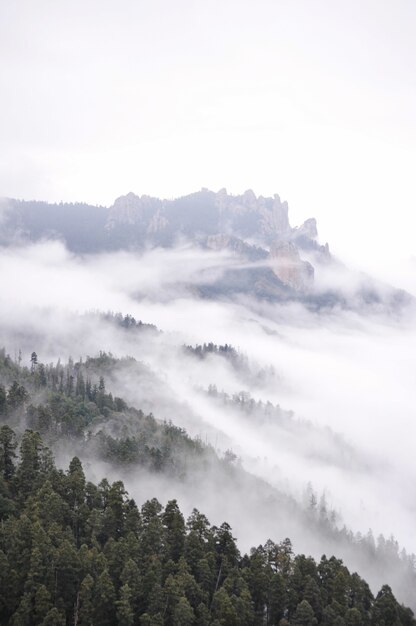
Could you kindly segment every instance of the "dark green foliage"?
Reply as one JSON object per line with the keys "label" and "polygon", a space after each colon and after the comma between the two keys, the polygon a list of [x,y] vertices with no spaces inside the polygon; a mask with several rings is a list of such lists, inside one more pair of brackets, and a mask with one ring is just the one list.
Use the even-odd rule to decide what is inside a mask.
{"label": "dark green foliage", "polygon": [[216,625],[231,626],[260,626],[286,623],[307,626],[318,624],[408,626],[416,624],[411,611],[398,604],[390,588],[384,585],[375,600],[365,582],[356,574],[351,575],[340,559],[323,557],[318,565],[312,558],[302,555],[294,556],[289,539],[277,544],[270,541],[241,557],[228,523],[213,528],[205,517],[195,509],[186,523],[176,501],[172,499],[164,509],[156,499],[146,502],[139,513],[134,502],[128,498],[122,482],[102,481],[98,487],[86,482],[81,462],[76,456],[72,461],[67,472],[57,471],[46,446],[37,432],[25,431],[20,448],[20,459],[15,469],[13,458],[15,437],[10,427],[1,429],[3,445],[12,462],[3,463],[3,481],[12,505],[11,511],[0,510],[0,624],[13,625],[137,626],[141,624],[168,626]]}
{"label": "dark green foliage", "polygon": [[5,481],[9,481],[13,477],[15,469],[14,460],[16,457],[15,451],[17,446],[17,442],[15,434],[11,428],[7,425],[3,425],[0,430],[0,476],[2,476]]}
{"label": "dark green foliage", "polygon": [[132,316],[127,314],[123,316],[121,313],[115,313],[109,312],[107,313],[98,313],[99,317],[105,321],[111,323],[128,331],[144,331],[154,333],[160,333],[155,325],[142,322],[141,320],[137,320]]}
{"label": "dark green foliage", "polygon": [[[189,459],[212,455],[214,451],[187,436],[185,431],[169,422],[158,422],[151,414],[147,415],[127,405],[121,398],[114,398],[106,388],[106,376],[110,377],[116,368],[135,366],[140,370],[141,365],[129,358],[118,360],[109,353],[100,352],[99,356],[75,363],[70,359],[66,366],[59,363],[46,365],[40,362],[36,353],[32,353],[30,369],[15,363],[1,349],[0,354],[0,373],[7,385],[0,387],[0,416],[18,426],[24,418],[28,427],[37,432],[51,445],[66,438],[76,441],[79,448],[85,456],[94,456],[120,466],[140,465],[154,471],[166,471],[172,474],[183,476]],[[134,322],[127,316],[121,320],[128,325]]]}
{"label": "dark green foliage", "polygon": [[10,386],[7,393],[7,397],[6,406],[8,411],[13,411],[20,408],[28,399],[29,395],[27,391],[23,385],[21,385],[16,381]]}
{"label": "dark green foliage", "polygon": [[295,612],[292,623],[298,626],[314,626],[318,624],[318,621],[311,606],[308,601],[304,598],[298,605]]}
{"label": "dark green foliage", "polygon": [[162,516],[162,520],[165,530],[167,542],[167,558],[175,562],[177,562],[183,554],[184,550],[185,534],[185,522],[182,514],[175,499],[167,503],[165,510]]}
{"label": "dark green foliage", "polygon": [[184,346],[184,352],[196,356],[202,359],[207,357],[209,355],[218,355],[235,362],[239,361],[242,364],[246,364],[247,359],[240,355],[234,347],[228,344],[218,345],[211,342],[200,345],[192,346],[188,345]]}
{"label": "dark green foliage", "polygon": [[[175,499],[162,508],[156,499],[144,504],[140,513],[134,501],[128,498],[121,481],[110,484],[105,479],[97,486],[87,482],[78,456],[72,460],[66,473],[55,469],[47,444],[69,440],[81,456],[96,456],[115,465],[139,465],[153,471],[185,475],[188,458],[202,462],[214,454],[210,448],[188,437],[184,430],[135,409],[108,393],[113,369],[141,365],[132,360],[118,360],[106,352],[84,361],[45,365],[32,355],[31,368],[20,366],[0,350],[0,374],[5,385],[0,388],[0,417],[19,427],[25,422],[31,429],[17,436],[7,424],[0,428],[0,623],[21,624],[169,624],[282,624],[286,623],[351,624],[415,624],[410,610],[399,605],[388,587],[384,587],[375,601],[367,584],[356,574],[351,575],[339,559],[322,557],[320,564],[302,555],[294,557],[289,539],[277,544],[269,541],[241,558],[228,523],[212,528],[205,516],[195,510],[186,523]],[[387,562],[400,559],[395,540],[360,538],[336,529],[325,501],[309,489],[306,522],[322,526],[340,541],[358,542],[361,550]],[[259,413],[291,425],[293,416],[277,407],[256,403],[243,392],[231,398],[213,388],[208,394],[239,408],[250,418]],[[233,360],[235,351],[230,346],[204,345],[204,355],[223,353]],[[221,464],[234,471],[231,451]],[[16,463],[16,442],[20,439],[20,461]]]}
{"label": "dark green foliage", "polygon": [[0,415],[4,415],[6,413],[7,407],[7,396],[5,387],[2,385],[0,385]]}

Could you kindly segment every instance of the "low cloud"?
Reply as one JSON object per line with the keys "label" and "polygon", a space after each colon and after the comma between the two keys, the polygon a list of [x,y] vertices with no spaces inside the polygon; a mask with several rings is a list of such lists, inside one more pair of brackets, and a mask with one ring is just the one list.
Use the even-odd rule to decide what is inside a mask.
{"label": "low cloud", "polygon": [[[108,388],[139,408],[153,411],[158,418],[171,420],[220,450],[232,449],[247,470],[300,501],[309,480],[320,494],[324,491],[330,505],[338,511],[349,528],[365,533],[371,527],[375,535],[392,533],[407,550],[416,551],[414,534],[415,508],[411,495],[416,479],[414,463],[414,441],[416,437],[414,410],[416,327],[412,317],[397,319],[379,313],[373,316],[336,309],[318,314],[309,312],[300,304],[272,304],[241,297],[228,301],[204,300],[193,295],[193,286],[215,279],[224,269],[235,265],[235,260],[225,255],[205,252],[183,245],[173,250],[153,250],[140,254],[122,252],[82,258],[69,253],[59,241],[0,249],[0,270],[3,276],[0,315],[0,340],[13,357],[20,348],[27,363],[33,349],[45,363],[61,358],[93,355],[104,349],[118,356],[130,355],[145,364],[150,377],[138,376],[134,366],[114,376],[107,382]],[[225,509],[213,491],[206,490],[205,502],[190,485],[181,487],[180,496],[189,508],[192,499],[216,521],[229,518],[248,546],[265,540],[264,531],[273,529],[271,522],[242,524],[240,506],[248,494],[239,493]],[[243,371],[217,354],[200,360],[185,351],[182,346],[208,342],[233,345],[245,358],[248,367]],[[159,327],[163,333],[129,334],[90,312],[97,311],[121,311]],[[243,390],[253,400],[280,406],[285,419],[265,419],[261,407],[246,411],[231,399]],[[172,484],[145,478],[161,499],[175,496]],[[127,485],[141,497],[151,497],[150,490],[134,486],[134,476],[127,477]],[[206,393],[210,385],[227,395],[229,402]],[[290,519],[274,532],[290,534]],[[343,269],[330,278],[345,286]],[[261,370],[269,372],[268,376],[257,376]],[[260,513],[267,518],[267,507]],[[101,472],[98,466],[90,472]]]}

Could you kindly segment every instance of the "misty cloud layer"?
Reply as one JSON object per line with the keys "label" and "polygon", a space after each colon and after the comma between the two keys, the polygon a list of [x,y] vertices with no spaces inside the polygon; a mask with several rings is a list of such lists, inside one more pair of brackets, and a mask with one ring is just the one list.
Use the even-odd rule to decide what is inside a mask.
{"label": "misty cloud layer", "polygon": [[[241,458],[244,468],[300,499],[308,481],[340,513],[343,521],[354,530],[393,533],[407,549],[416,550],[413,532],[415,513],[412,495],[415,478],[413,441],[415,436],[414,407],[416,330],[411,318],[398,321],[379,315],[366,319],[356,312],[334,311],[319,316],[306,312],[299,304],[282,306],[243,300],[217,302],[195,298],[188,286],[215,275],[233,262],[230,258],[183,247],[172,250],[153,250],[140,256],[124,253],[83,258],[70,255],[58,241],[1,250],[0,266],[3,276],[1,312],[2,342],[11,355],[21,349],[27,362],[33,349],[45,363],[71,355],[76,358],[107,349],[117,356],[129,355],[146,364],[150,378],[137,378],[134,370],[111,381],[110,386],[130,403],[154,412],[157,418],[170,420],[221,450],[231,449]],[[245,390],[255,400],[269,401],[295,413],[290,427],[244,415],[235,407],[225,405],[205,393],[210,384],[231,396]],[[208,342],[233,344],[246,358],[251,375],[243,374],[216,355],[199,362],[183,352],[182,345]],[[134,339],[87,312],[116,310],[157,325],[164,333]],[[255,375],[262,367],[273,373],[259,380]],[[252,542],[261,541],[253,528]]]}
{"label": "misty cloud layer", "polygon": [[[414,252],[416,64],[415,3],[364,2],[237,2],[142,2],[109,0],[63,3],[22,1],[0,5],[0,67],[4,79],[0,139],[0,344],[16,363],[29,366],[33,350],[44,365],[72,359],[68,368],[58,367],[62,397],[85,408],[97,395],[77,392],[72,372],[88,380],[86,361],[102,352],[121,358],[105,371],[105,390],[112,394],[73,437],[63,437],[59,421],[49,441],[60,467],[79,453],[89,480],[121,480],[140,505],[146,498],[177,499],[186,516],[197,506],[214,524],[229,521],[243,551],[268,539],[292,538],[296,552],[335,555],[367,578],[374,591],[385,581],[416,610],[416,558],[394,552],[394,545],[416,554],[416,366],[416,259]],[[165,466],[100,453],[99,441],[128,432],[135,445],[141,418],[162,431],[162,420],[186,430],[205,463],[184,451],[185,470],[169,473]],[[30,402],[49,402],[48,390],[58,388],[49,368],[35,365],[27,376]],[[19,433],[34,420],[28,401],[10,410],[9,391],[4,393],[5,416],[16,422]],[[153,326],[126,328],[110,315],[119,312]],[[156,436],[152,444],[139,440],[146,453],[163,456]],[[42,387],[33,383],[41,370],[50,376]],[[392,537],[385,555],[377,536]],[[119,398],[161,422],[129,409]],[[201,191],[181,197],[190,187]]]}

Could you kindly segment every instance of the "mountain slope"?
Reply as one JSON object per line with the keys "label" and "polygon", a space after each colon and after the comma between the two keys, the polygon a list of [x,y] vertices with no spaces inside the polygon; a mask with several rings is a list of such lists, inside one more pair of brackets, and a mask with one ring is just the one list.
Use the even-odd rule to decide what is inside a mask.
{"label": "mountain slope", "polygon": [[[43,365],[33,352],[30,368],[22,367],[2,351],[0,363],[0,421],[14,427],[20,439],[26,427],[39,432],[52,449],[62,465],[68,464],[75,454],[84,462],[88,479],[99,480],[103,474],[114,480],[123,479],[136,500],[176,498],[189,514],[194,507],[202,508],[217,521],[219,514],[233,522],[243,546],[250,542],[256,527],[256,536],[290,536],[297,550],[308,551],[315,555],[335,553],[345,559],[347,564],[367,577],[374,588],[388,581],[403,601],[413,604],[411,591],[416,580],[412,557],[400,556],[396,542],[379,538],[377,548],[371,533],[365,538],[338,527],[338,515],[328,507],[324,495],[319,500],[310,485],[305,494],[306,501],[304,506],[288,494],[244,470],[230,449],[223,455],[198,439],[189,437],[184,429],[132,407],[106,389],[107,383],[128,376],[138,384],[148,385],[153,375],[145,365],[128,359],[117,359],[105,353],[85,361]],[[256,404],[246,396],[231,398],[211,388],[209,393],[216,411],[221,411],[219,404],[224,402],[226,412],[232,420],[233,411],[243,412],[242,420],[249,420],[264,428],[270,423],[270,436],[274,438],[279,431],[283,449],[298,446],[312,458],[315,453],[322,460],[322,435],[328,437],[328,447],[332,456],[327,462],[340,465],[360,462],[353,451],[338,437],[330,432],[322,433],[310,424],[298,422],[291,413],[270,405]],[[171,400],[168,404],[170,414],[177,425],[183,418],[185,408]],[[226,351],[235,360],[239,357],[231,348]],[[237,361],[237,367],[248,367]],[[318,442],[314,451],[314,436]],[[196,355],[202,354],[197,346]]]}

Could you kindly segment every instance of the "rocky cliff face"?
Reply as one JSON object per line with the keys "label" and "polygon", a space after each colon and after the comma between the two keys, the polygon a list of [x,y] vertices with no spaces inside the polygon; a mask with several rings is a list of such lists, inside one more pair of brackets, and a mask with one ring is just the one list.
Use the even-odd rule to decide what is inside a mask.
{"label": "rocky cliff face", "polygon": [[296,246],[293,242],[285,241],[281,241],[276,243],[272,246],[270,251],[271,263],[273,271],[282,283],[290,287],[296,291],[307,291],[312,286],[314,277],[314,268],[310,263],[301,259],[299,252]]}
{"label": "rocky cliff face", "polygon": [[287,203],[282,201],[277,193],[272,197],[257,196],[250,189],[239,195],[230,195],[224,188],[216,193],[204,189],[199,192],[173,200],[161,200],[147,196],[140,197],[130,193],[117,199],[109,211],[105,228],[110,232],[128,231],[130,239],[135,231],[137,242],[159,245],[172,245],[179,236],[184,236],[205,247],[214,250],[226,250],[234,255],[253,262],[268,260],[272,271],[270,276],[276,276],[283,285],[298,292],[309,289],[313,281],[314,272],[312,265],[301,258],[302,249],[322,257],[329,254],[328,249],[318,246],[316,221],[313,217],[297,228],[292,228],[289,221]]}
{"label": "rocky cliff face", "polygon": [[225,251],[230,252],[235,256],[245,258],[252,261],[256,261],[268,258],[268,253],[263,248],[247,244],[243,240],[233,236],[225,234],[209,235],[203,242],[208,249],[216,251]]}
{"label": "rocky cliff face", "polygon": [[252,190],[248,190],[243,194],[239,196],[228,195],[224,188],[216,194],[215,202],[219,210],[220,221],[219,228],[221,232],[229,232],[237,236],[254,238],[264,243],[272,242],[276,237],[286,236],[290,231],[290,226],[288,218],[288,206],[286,202],[282,202],[276,193],[272,199],[261,196],[257,198]]}
{"label": "rocky cliff face", "polygon": [[316,240],[318,236],[317,226],[315,218],[309,218],[300,226],[292,229],[292,234],[294,238],[306,237],[312,240]]}
{"label": "rocky cliff face", "polygon": [[204,189],[199,192],[173,200],[161,200],[147,196],[138,196],[132,193],[119,197],[109,211],[106,226],[109,230],[120,224],[139,225],[147,231],[156,234],[160,231],[173,230],[195,234],[202,233],[207,235],[226,234],[244,239],[248,238],[264,245],[270,245],[278,239],[307,238],[314,240],[317,236],[316,222],[314,218],[309,219],[300,227],[293,229],[290,225],[288,215],[288,204],[282,201],[277,193],[272,197],[256,196],[252,190],[248,190],[241,195],[231,195],[223,188],[217,194]]}
{"label": "rocky cliff face", "polygon": [[163,201],[146,195],[138,196],[131,192],[126,195],[117,198],[112,206],[109,210],[106,224],[106,228],[110,230],[119,224],[135,225],[140,224],[146,228],[159,211],[163,204]]}
{"label": "rocky cliff face", "polygon": [[298,301],[315,310],[325,307],[341,306],[356,309],[362,305],[389,311],[397,311],[414,301],[408,294],[354,274],[346,282],[357,286],[347,292],[337,283],[325,280],[314,286],[314,269],[322,269],[324,277],[334,272],[325,272],[325,265],[331,265],[335,272],[341,266],[332,258],[327,244],[321,246],[317,239],[316,221],[312,217],[296,228],[289,223],[287,202],[282,202],[278,195],[271,197],[256,196],[250,189],[238,196],[229,195],[224,188],[217,193],[205,189],[174,200],[163,200],[145,195],[140,196],[130,193],[117,199],[111,207],[95,206],[82,203],[50,204],[46,202],[8,199],[1,207],[0,247],[58,238],[72,253],[85,255],[124,250],[138,252],[157,246],[172,247],[185,240],[206,250],[223,251],[234,258],[230,263],[226,262],[211,280],[203,276],[199,284],[186,285],[192,292],[207,297],[227,298],[240,295],[263,299],[273,302]]}

